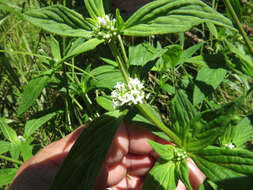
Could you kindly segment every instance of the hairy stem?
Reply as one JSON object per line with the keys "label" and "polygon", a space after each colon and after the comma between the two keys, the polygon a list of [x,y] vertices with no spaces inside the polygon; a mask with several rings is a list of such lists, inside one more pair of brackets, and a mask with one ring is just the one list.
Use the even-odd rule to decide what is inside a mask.
{"label": "hairy stem", "polygon": [[128,64],[128,60],[126,52],[124,46],[122,39],[120,35],[118,35],[118,38],[122,52],[125,63]]}
{"label": "hairy stem", "polygon": [[124,78],[124,79],[126,82],[127,84],[129,81],[129,76],[125,68],[125,66],[122,59],[120,54],[114,41],[111,41],[113,42],[109,43],[110,48],[114,57],[115,57],[116,61],[118,64],[121,72]]}
{"label": "hairy stem", "polygon": [[141,104],[137,105],[138,108],[141,113],[147,117],[149,121],[150,121],[157,127],[170,137],[172,141],[176,144],[180,146],[181,145],[181,141],[179,137],[172,131],[161,121],[155,116],[147,106],[146,104]]}

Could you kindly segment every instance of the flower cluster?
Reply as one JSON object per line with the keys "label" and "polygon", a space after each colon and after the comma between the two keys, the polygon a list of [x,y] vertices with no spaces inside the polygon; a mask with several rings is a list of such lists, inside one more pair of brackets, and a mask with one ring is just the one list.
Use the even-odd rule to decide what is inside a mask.
{"label": "flower cluster", "polygon": [[174,149],[174,153],[175,159],[176,161],[180,161],[186,158],[187,158],[187,153],[185,151],[178,149]]}
{"label": "flower cluster", "polygon": [[123,83],[119,82],[118,81],[114,88],[115,90],[112,91],[111,95],[113,99],[113,104],[115,108],[120,106],[127,105],[138,104],[142,104],[145,94],[143,90],[144,86],[137,78],[130,78],[130,79],[127,85]]}
{"label": "flower cluster", "polygon": [[104,16],[106,17],[98,17],[97,20],[98,22],[97,27],[94,31],[96,37],[101,38],[105,40],[111,41],[110,40],[114,37],[118,35],[118,33],[116,27],[115,28],[116,23],[116,19],[109,19],[111,18],[107,15]]}

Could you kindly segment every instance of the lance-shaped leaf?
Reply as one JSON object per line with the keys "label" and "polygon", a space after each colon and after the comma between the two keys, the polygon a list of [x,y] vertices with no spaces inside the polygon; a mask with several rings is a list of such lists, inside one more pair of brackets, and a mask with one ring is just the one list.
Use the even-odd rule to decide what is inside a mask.
{"label": "lance-shaped leaf", "polygon": [[122,76],[122,75],[119,70],[112,66],[108,65],[104,65],[96,68],[91,71],[90,74],[94,76],[96,78],[92,80],[91,83],[92,84],[98,88],[111,88],[111,89],[115,86],[117,82],[123,82],[124,80]]}
{"label": "lance-shaped leaf", "polygon": [[16,131],[10,127],[7,123],[4,118],[0,118],[0,130],[2,134],[3,134],[5,138],[9,140],[10,142],[15,143],[19,140],[18,139]]}
{"label": "lance-shaped leaf", "polygon": [[198,0],[161,0],[157,1],[154,1],[142,7],[138,10],[126,21],[124,30],[122,31],[124,35],[139,36],[147,36],[151,35],[171,33],[178,32],[184,32],[199,24],[208,22],[222,26],[232,28],[232,25],[229,19],[220,14],[210,7],[204,3]]}
{"label": "lance-shaped leaf", "polygon": [[215,182],[221,183],[225,180],[231,180],[231,183],[233,183],[233,179],[237,179],[241,177],[247,177],[247,175],[251,176],[251,180],[252,182],[253,168],[253,152],[247,150],[241,149],[236,149],[222,148],[211,146],[194,154],[191,154],[191,156],[194,161],[203,173],[210,179]]}
{"label": "lance-shaped leaf", "polygon": [[25,112],[36,100],[48,83],[50,79],[50,76],[46,75],[45,75],[37,78],[33,79],[25,86],[24,91],[21,97],[20,103],[17,111],[18,115],[19,115]]}
{"label": "lance-shaped leaf", "polygon": [[85,0],[84,3],[85,1],[85,5],[89,13],[92,18],[97,19],[97,17],[104,17],[105,15],[103,4],[103,0]]}
{"label": "lance-shaped leaf", "polygon": [[39,9],[36,9],[28,11],[24,13],[24,18],[28,21],[37,26],[51,33],[54,33],[59,35],[66,36],[79,37],[90,38],[92,33],[90,24],[78,13],[74,11],[63,6],[57,5],[53,6],[51,6]]}
{"label": "lance-shaped leaf", "polygon": [[26,122],[24,132],[24,137],[27,138],[28,138],[37,130],[44,124],[52,118],[57,114],[56,110],[55,112],[48,113],[37,118],[33,118]]}
{"label": "lance-shaped leaf", "polygon": [[187,188],[187,189],[192,190],[192,189],[189,179],[189,168],[187,164],[187,161],[185,160],[180,161],[182,162],[178,162],[176,163],[175,174],[184,184]]}
{"label": "lance-shaped leaf", "polygon": [[172,103],[172,118],[174,123],[173,127],[175,131],[176,129],[177,134],[183,138],[186,132],[186,128],[192,119],[196,117],[197,115],[197,113],[195,109],[191,103],[188,99],[186,95],[183,90],[179,90],[177,91],[176,92],[176,96],[173,98]]}
{"label": "lance-shaped leaf", "polygon": [[115,133],[118,128],[120,124],[122,119],[121,114],[117,112],[112,113],[103,115],[91,123],[88,127],[84,129],[82,133],[74,145],[69,154],[65,160],[61,168],[57,174],[53,183],[51,186],[51,190],[56,190],[60,189],[65,190],[73,189],[78,190],[84,189],[87,190],[91,190],[94,184],[95,180],[99,173],[102,167],[105,157],[114,137]]}
{"label": "lance-shaped leaf", "polygon": [[65,56],[60,62],[62,62],[69,58],[80,54],[94,49],[95,48],[100,44],[104,41],[103,40],[95,39],[97,38],[91,39],[87,41],[86,40],[82,38],[78,38],[77,40],[73,41],[66,51],[66,55]]}

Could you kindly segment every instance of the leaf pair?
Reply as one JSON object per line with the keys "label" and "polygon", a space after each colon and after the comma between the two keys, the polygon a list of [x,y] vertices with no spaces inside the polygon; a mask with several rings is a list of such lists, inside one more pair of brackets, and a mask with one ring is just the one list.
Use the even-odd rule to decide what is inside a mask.
{"label": "leaf pair", "polygon": [[[232,28],[231,22],[226,18],[202,2],[197,0],[160,0],[158,1],[154,1],[142,7],[138,10],[123,24],[119,13],[117,17],[117,22],[122,23],[123,25],[120,33],[128,36],[146,36],[178,32],[184,32],[201,23],[211,23],[227,27]],[[33,10],[29,11],[24,14],[25,19],[49,32],[64,36],[81,37],[88,39],[92,38],[92,30],[95,26],[90,22],[86,20],[78,13],[65,7],[57,5],[40,9],[41,10]],[[93,20],[95,20],[99,17],[104,17],[105,13],[102,0],[85,0],[85,4],[88,11]]]}
{"label": "leaf pair", "polygon": [[154,189],[161,190],[171,190],[176,188],[179,179],[180,180],[186,185],[186,187],[190,190],[192,190],[192,188],[189,181],[189,170],[185,157],[181,158],[182,157],[177,155],[184,154],[186,155],[183,150],[179,149],[174,146],[170,145],[162,145],[158,143],[152,141],[148,141],[152,147],[160,156],[160,157],[156,162],[154,166],[146,177],[143,188],[146,190],[150,190]]}

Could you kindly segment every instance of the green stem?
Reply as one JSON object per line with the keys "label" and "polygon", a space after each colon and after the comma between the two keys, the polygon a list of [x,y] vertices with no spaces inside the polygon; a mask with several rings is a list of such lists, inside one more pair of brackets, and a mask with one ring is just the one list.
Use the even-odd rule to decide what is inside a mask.
{"label": "green stem", "polygon": [[125,49],[122,39],[120,35],[118,35],[118,38],[122,52],[125,63],[128,64],[128,60]]}
{"label": "green stem", "polygon": [[164,132],[171,138],[174,143],[180,146],[181,145],[181,141],[179,137],[165,125],[164,124],[164,123],[157,118],[147,106],[146,104],[138,104],[137,107],[141,113],[149,119],[153,124]]}
{"label": "green stem", "polygon": [[123,61],[120,54],[114,41],[113,40],[110,44],[109,42],[109,46],[111,50],[114,57],[115,57],[116,61],[118,64],[121,72],[124,78],[124,79],[126,82],[127,84],[129,81],[129,76],[127,72],[123,63]]}
{"label": "green stem", "polygon": [[229,0],[224,0],[224,2],[233,18],[235,23],[237,26],[240,32],[243,37],[245,42],[248,47],[248,48],[252,55],[253,55],[253,49],[251,45],[251,43],[247,36],[247,35],[242,26],[235,12],[234,11],[232,6],[231,5]]}
{"label": "green stem", "polygon": [[11,158],[4,156],[5,155],[0,155],[0,159],[6,160],[10,162],[11,162],[21,165],[24,163],[21,161],[15,160]]}

